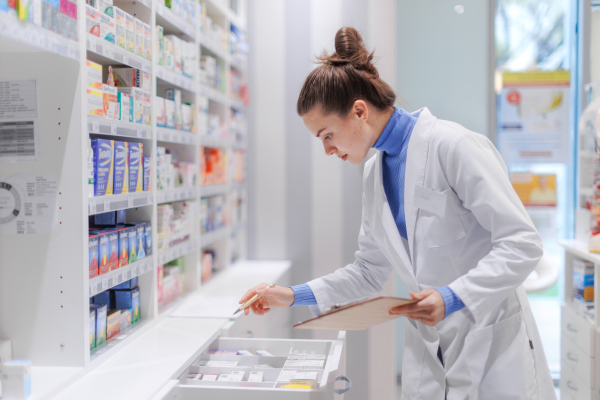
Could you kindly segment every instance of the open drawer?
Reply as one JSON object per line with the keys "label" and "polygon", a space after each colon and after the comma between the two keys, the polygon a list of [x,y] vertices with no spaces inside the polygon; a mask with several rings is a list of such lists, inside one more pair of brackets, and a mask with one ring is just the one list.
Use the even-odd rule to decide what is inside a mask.
{"label": "open drawer", "polygon": [[[216,400],[243,399],[247,400],[316,399],[343,399],[343,393],[350,389],[351,383],[345,376],[345,331],[340,331],[336,340],[296,340],[290,339],[218,338],[207,347],[202,353],[185,368],[183,373],[173,379],[155,399],[170,400],[189,400],[193,399]],[[312,386],[310,388],[289,388],[290,385]],[[339,382],[334,386],[337,378]]]}

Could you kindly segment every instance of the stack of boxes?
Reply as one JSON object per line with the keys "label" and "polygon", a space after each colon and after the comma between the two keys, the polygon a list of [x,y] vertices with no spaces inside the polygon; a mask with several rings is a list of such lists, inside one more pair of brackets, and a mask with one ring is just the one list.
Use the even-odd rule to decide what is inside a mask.
{"label": "stack of boxes", "polygon": [[206,185],[223,184],[227,183],[227,171],[226,152],[222,149],[206,148],[202,146],[200,148],[200,185]]}
{"label": "stack of boxes", "polygon": [[125,210],[99,214],[89,217],[89,239],[88,243],[89,253],[89,277],[91,278],[119,268],[144,258],[152,254],[152,222],[140,222],[126,223]]}
{"label": "stack of boxes", "polygon": [[176,89],[167,89],[165,92],[165,98],[157,97],[155,99],[155,107],[157,114],[156,126],[180,130],[195,133],[196,131],[194,112],[193,113],[194,107],[191,103],[182,104],[182,95],[180,90]]}
{"label": "stack of boxes", "polygon": [[152,31],[150,26],[142,21],[134,17],[123,10],[113,5],[112,0],[86,0],[86,32],[103,39],[148,60],[152,59]]}
{"label": "stack of boxes", "polygon": [[183,275],[185,271],[184,266],[183,258],[174,260],[167,264],[158,266],[157,273],[157,283],[158,303],[159,307],[163,307],[167,304],[177,299],[184,290],[184,284]]}
{"label": "stack of boxes", "polygon": [[91,139],[91,145],[93,157],[91,164],[93,171],[94,196],[104,196],[116,194],[131,193],[146,191],[151,190],[150,181],[150,172],[151,164],[150,157],[143,157],[143,143],[117,141],[106,139]]}
{"label": "stack of boxes", "polygon": [[194,78],[194,70],[197,68],[196,63],[195,44],[184,40],[175,35],[164,35],[164,28],[158,25],[156,27],[156,47],[159,59],[157,63],[168,70],[192,79]]}
{"label": "stack of boxes", "polygon": [[197,167],[195,163],[180,161],[176,150],[169,149],[159,146],[157,148],[157,186],[159,190],[173,189],[179,187],[196,187],[198,179]]}
{"label": "stack of boxes", "polygon": [[200,215],[201,233],[205,233],[213,231],[223,227],[227,225],[228,213],[225,196],[219,195],[221,196],[214,196],[205,198],[201,198],[200,205]]}
{"label": "stack of boxes", "polygon": [[157,247],[159,252],[163,251],[173,246],[190,238],[192,233],[193,220],[191,216],[190,203],[186,202],[174,202],[176,203],[162,204],[157,207]]}
{"label": "stack of boxes", "polygon": [[0,12],[4,12],[16,15],[20,20],[42,27],[63,37],[74,41],[78,41],[77,2],[68,0],[0,0]]}
{"label": "stack of boxes", "polygon": [[594,310],[594,264],[590,262],[577,259],[573,261],[573,298],[575,302],[579,304],[583,312],[592,314]]}
{"label": "stack of boxes", "polygon": [[200,80],[202,84],[220,90],[224,81],[221,75],[220,69],[221,70],[219,62],[214,57],[207,55],[202,55],[200,65]]}
{"label": "stack of boxes", "polygon": [[95,296],[91,299],[90,310],[90,349],[100,346],[107,340],[115,336],[128,327],[141,320],[140,305],[140,291],[138,285],[138,278],[136,277]]}

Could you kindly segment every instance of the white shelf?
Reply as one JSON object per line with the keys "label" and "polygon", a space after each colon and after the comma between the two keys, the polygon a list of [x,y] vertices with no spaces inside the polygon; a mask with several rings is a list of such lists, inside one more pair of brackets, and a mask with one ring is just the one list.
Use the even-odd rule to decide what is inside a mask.
{"label": "white shelf", "polygon": [[147,272],[153,271],[153,267],[152,256],[150,255],[142,259],[109,272],[89,279],[89,297],[93,297],[97,294],[116,286],[128,280],[141,275]]}
{"label": "white shelf", "polygon": [[117,346],[122,347],[135,338],[147,328],[151,325],[151,321],[147,319],[142,319],[122,331],[117,335],[109,339],[104,343],[90,351],[90,360],[93,361],[97,360],[100,356],[111,350]]}
{"label": "white shelf", "polygon": [[231,233],[231,227],[226,226],[213,231],[201,234],[200,241],[200,247],[202,248],[213,244],[218,241],[223,239],[228,238]]}
{"label": "white shelf", "polygon": [[0,47],[9,46],[9,43],[5,42],[5,38],[13,39],[18,42],[18,46],[22,49],[21,45],[31,46],[39,50],[46,51],[52,53],[78,61],[80,56],[79,43],[63,37],[55,33],[30,23],[24,22],[17,19],[16,15],[3,12],[0,12]]}
{"label": "white shelf", "polygon": [[176,143],[196,145],[197,143],[198,135],[190,132],[173,129],[169,128],[161,127],[156,127],[157,137],[157,141],[161,142]]}
{"label": "white shelf", "polygon": [[196,239],[190,238],[167,249],[163,251],[158,253],[158,264],[160,265],[165,264],[178,258],[186,255],[198,249],[198,243]]}
{"label": "white shelf", "polygon": [[154,8],[156,12],[156,24],[162,26],[166,32],[178,32],[187,36],[186,40],[193,41],[196,39],[196,34],[197,30],[195,26],[174,13],[168,8],[158,2],[154,2]]}
{"label": "white shelf", "polygon": [[146,206],[153,205],[152,192],[150,191],[143,191],[145,192],[123,193],[125,194],[102,196],[90,197],[88,201],[88,216],[111,211],[115,211]]}
{"label": "white shelf", "polygon": [[562,240],[557,242],[569,252],[585,260],[589,261],[593,263],[600,264],[600,253],[594,253],[590,252],[587,244],[576,240]]}
{"label": "white shelf", "polygon": [[173,189],[165,190],[159,190],[157,194],[157,203],[160,204],[177,201],[190,200],[198,197],[198,187],[181,187]]}
{"label": "white shelf", "polygon": [[245,106],[241,100],[233,99],[231,99],[230,102],[231,109],[232,108],[239,111],[243,111],[245,110]]}
{"label": "white shelf", "polygon": [[200,84],[198,92],[199,95],[206,97],[211,101],[218,103],[224,106],[229,106],[229,100],[227,96],[216,89],[206,86],[208,85]]}
{"label": "white shelf", "polygon": [[200,135],[200,145],[211,148],[227,148],[229,145],[229,139],[224,138],[216,136],[208,135]]}
{"label": "white shelf", "polygon": [[239,150],[246,150],[246,146],[247,147],[245,142],[237,142],[233,141],[231,145],[232,149]]}
{"label": "white shelf", "polygon": [[211,185],[201,186],[200,189],[200,196],[203,197],[208,197],[212,196],[225,194],[229,192],[231,185],[227,184],[221,184],[217,185]]}
{"label": "white shelf", "polygon": [[205,48],[222,60],[227,63],[230,63],[231,59],[229,54],[225,49],[220,48],[218,44],[211,41],[207,35],[201,32],[200,32],[198,36],[199,41],[201,46]]}
{"label": "white shelf", "polygon": [[241,190],[245,188],[246,184],[245,182],[233,182],[232,185],[232,189],[235,190]]}
{"label": "white shelf", "polygon": [[146,139],[152,139],[152,131],[150,126],[131,122],[111,119],[91,115],[87,115],[87,126],[89,134],[97,134],[119,136],[131,138]]}
{"label": "white shelf", "polygon": [[114,44],[91,34],[86,34],[86,48],[88,52],[88,59],[103,65],[117,63],[126,65],[143,71],[149,74],[151,73],[151,61],[144,58]]}
{"label": "white shelf", "polygon": [[162,66],[156,66],[156,74],[157,78],[171,85],[173,85],[193,93],[196,93],[195,80],[169,70]]}

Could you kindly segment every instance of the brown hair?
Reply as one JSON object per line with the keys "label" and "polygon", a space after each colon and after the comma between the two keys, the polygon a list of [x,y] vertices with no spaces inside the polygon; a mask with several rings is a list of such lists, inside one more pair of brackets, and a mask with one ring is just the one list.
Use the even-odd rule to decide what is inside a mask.
{"label": "brown hair", "polygon": [[302,116],[312,110],[318,104],[325,115],[335,113],[342,117],[346,116],[356,100],[361,99],[380,110],[384,110],[394,106],[396,95],[390,86],[379,78],[379,74],[372,62],[374,52],[369,53],[363,44],[361,35],[353,27],[342,27],[335,35],[335,52],[329,56],[325,51],[317,60],[320,65],[309,73],[301,90],[297,103],[297,113]]}

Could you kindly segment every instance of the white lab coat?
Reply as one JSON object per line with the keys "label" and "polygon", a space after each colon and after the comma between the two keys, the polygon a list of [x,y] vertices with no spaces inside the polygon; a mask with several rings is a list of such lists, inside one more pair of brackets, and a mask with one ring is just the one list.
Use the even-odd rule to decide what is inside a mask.
{"label": "white lab coat", "polygon": [[[382,178],[382,155],[380,151],[365,164],[362,221],[354,263],[308,283],[314,293],[320,312],[334,304],[350,301],[380,292],[394,269],[412,292],[426,288],[449,286],[467,306],[431,328],[408,318],[406,323],[402,378],[402,399],[443,400],[446,392],[448,400],[479,399],[556,399],[555,393],[539,334],[522,283],[533,270],[543,253],[540,237],[509,181],[506,168],[498,152],[487,138],[455,123],[439,120],[425,108],[414,113],[419,116],[409,142],[405,181],[404,202],[409,251],[405,248],[386,199]],[[445,367],[437,358],[438,345],[442,350]]]}

